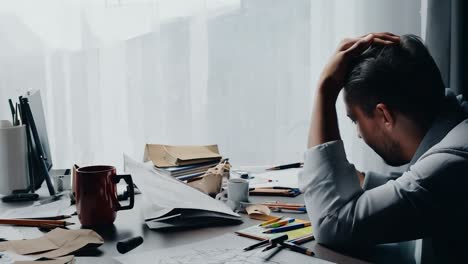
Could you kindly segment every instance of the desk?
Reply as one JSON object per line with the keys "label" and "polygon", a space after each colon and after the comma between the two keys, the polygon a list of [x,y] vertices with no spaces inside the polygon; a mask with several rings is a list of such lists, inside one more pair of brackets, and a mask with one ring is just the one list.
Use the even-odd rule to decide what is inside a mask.
{"label": "desk", "polygon": [[[98,249],[102,252],[101,257],[113,257],[119,255],[116,249],[116,241],[130,237],[139,236],[145,237],[143,244],[127,254],[131,253],[170,247],[192,243],[222,235],[229,232],[230,233],[260,223],[260,221],[251,219],[242,214],[244,222],[240,225],[222,226],[173,231],[155,231],[151,230],[143,223],[139,205],[140,205],[141,195],[136,195],[135,209],[127,211],[119,211],[114,225],[108,228],[95,230],[105,239],[105,244]],[[305,245],[311,247],[319,258],[339,263],[368,263],[339,253],[319,245],[314,241]],[[98,259],[85,257],[77,257],[77,263],[113,263],[103,259],[96,261]],[[293,198],[278,197],[278,199],[283,199],[295,203],[303,203],[303,195]],[[251,201],[264,201],[271,200],[273,197],[251,197]],[[293,214],[299,218],[308,219],[307,214]],[[73,228],[79,228],[79,222],[76,216],[71,220],[78,224]],[[255,242],[254,240],[246,239],[246,246]]]}
{"label": "desk", "polygon": [[[137,194],[134,209],[125,211],[119,211],[114,225],[107,227],[94,230],[104,238],[105,243],[96,250],[86,253],[86,256],[76,256],[77,263],[96,264],[119,263],[111,258],[120,255],[116,249],[116,245],[117,241],[131,237],[137,236],[141,236],[145,239],[143,244],[127,254],[182,245],[196,242],[229,233],[260,223],[260,221],[251,219],[242,214],[244,222],[240,225],[222,226],[173,231],[154,231],[149,229],[143,222],[140,208],[142,196]],[[314,241],[304,245],[312,248],[317,257],[337,263],[353,263],[358,264],[366,262],[345,255],[319,245]],[[282,197],[268,197],[252,196],[250,200],[254,202],[260,202],[274,199],[286,201],[294,203],[304,203],[302,195],[294,198]],[[66,220],[76,224],[69,227],[72,229],[80,229],[80,224],[77,216]],[[308,219],[307,214],[288,213],[283,215],[288,215],[304,219]],[[256,242],[246,238],[246,246]],[[5,208],[11,207],[11,205],[1,204],[1,207]],[[42,187],[39,193],[45,193]],[[281,215],[279,212],[274,215]]]}

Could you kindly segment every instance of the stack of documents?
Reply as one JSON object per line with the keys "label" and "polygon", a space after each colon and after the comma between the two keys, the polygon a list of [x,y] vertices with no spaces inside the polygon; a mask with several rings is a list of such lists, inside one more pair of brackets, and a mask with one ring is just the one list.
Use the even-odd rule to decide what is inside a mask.
{"label": "stack of documents", "polygon": [[161,229],[179,227],[204,226],[234,224],[238,224],[242,222],[241,217],[225,204],[223,202],[214,199],[206,194],[199,191],[172,177],[158,173],[154,168],[151,163],[142,164],[135,161],[124,155],[124,164],[125,172],[131,174],[134,181],[141,191],[144,199],[143,214],[144,220],[150,229]]}
{"label": "stack of documents", "polygon": [[180,180],[186,180],[203,175],[207,170],[217,165],[222,157],[219,153],[217,145],[201,146],[175,146],[152,144],[147,144],[145,148],[145,156],[144,161],[151,161],[158,173],[174,177]]}

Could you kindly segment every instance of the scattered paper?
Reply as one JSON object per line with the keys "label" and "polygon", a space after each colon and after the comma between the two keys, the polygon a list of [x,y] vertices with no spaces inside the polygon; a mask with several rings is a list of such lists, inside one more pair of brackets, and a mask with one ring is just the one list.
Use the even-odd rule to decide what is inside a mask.
{"label": "scattered paper", "polygon": [[165,216],[176,209],[179,209],[180,213],[184,215],[182,209],[189,209],[188,212],[196,210],[201,210],[216,213],[221,217],[223,215],[236,218],[241,219],[239,215],[235,213],[227,206],[223,202],[216,200],[205,194],[169,176],[159,174],[154,171],[151,164],[145,164],[139,163],[124,155],[124,161],[125,171],[131,174],[135,183],[142,192],[145,202],[143,213],[145,220],[153,220]]}
{"label": "scattered paper", "polygon": [[28,260],[30,261],[15,261],[14,264],[69,264],[74,263],[74,256],[66,256],[62,257],[53,259],[43,259],[34,261]]}
{"label": "scattered paper", "polygon": [[290,169],[280,170],[251,173],[250,175],[255,177],[249,180],[249,187],[253,188],[264,187],[270,187],[277,186],[293,188],[298,188],[298,175],[302,168],[292,168]]}
{"label": "scattered paper", "polygon": [[258,204],[254,204],[254,205],[247,206],[246,211],[250,218],[258,220],[268,221],[267,220],[271,219],[271,211],[267,206]]}
{"label": "scattered paper", "polygon": [[21,240],[24,238],[22,234],[17,228],[13,228],[12,226],[4,226],[0,225],[0,239],[9,240]]}
{"label": "scattered paper", "polygon": [[208,169],[208,171],[203,175],[201,179],[193,181],[188,183],[188,185],[201,191],[213,197],[220,193],[223,182],[223,178],[225,173],[229,174],[230,164],[223,162],[225,163],[219,163],[216,167]]}
{"label": "scattered paper", "polygon": [[40,238],[25,240],[17,240],[2,242],[0,244],[0,251],[11,251],[21,255],[28,255],[32,257],[36,260],[42,258],[53,259],[68,255],[86,246],[99,246],[103,244],[104,240],[97,233],[92,230],[83,229],[79,230],[67,230],[59,228],[56,228]]}
{"label": "scattered paper", "polygon": [[33,261],[34,259],[33,257],[21,255],[11,251],[3,251],[1,252],[0,253],[0,264],[10,264],[17,263],[21,261]]}
{"label": "scattered paper", "polygon": [[64,215],[71,215],[76,211],[76,207],[71,205],[71,201],[69,195],[63,195],[59,200],[44,204],[37,202],[30,206],[9,209],[5,208],[1,208],[6,211],[0,212],[0,218],[6,219],[21,218],[33,218],[50,217]]}
{"label": "scattered paper", "polygon": [[64,264],[73,263],[74,261],[74,256],[68,256],[52,259],[43,259],[35,261],[35,258],[30,256],[17,254],[17,253],[9,251],[4,251],[6,252],[0,252],[0,264]]}
{"label": "scattered paper", "polygon": [[331,263],[327,261],[286,250],[282,250],[269,261],[264,260],[272,251],[261,252],[262,248],[257,250],[243,251],[243,248],[254,243],[254,240],[248,239],[231,234],[227,234],[219,237],[195,243],[182,246],[155,250],[141,253],[129,254],[114,258],[123,264],[145,263],[160,264],[197,264],[206,263],[219,264],[223,263],[232,264],[243,263],[247,264],[268,263],[282,264],[293,263],[308,263],[312,264],[319,263]]}
{"label": "scattered paper", "polygon": [[212,161],[220,160],[221,158],[217,145],[201,146],[174,146],[155,144],[147,144],[145,147],[144,161],[147,161],[151,160],[155,166],[160,167],[168,167],[198,163]]}

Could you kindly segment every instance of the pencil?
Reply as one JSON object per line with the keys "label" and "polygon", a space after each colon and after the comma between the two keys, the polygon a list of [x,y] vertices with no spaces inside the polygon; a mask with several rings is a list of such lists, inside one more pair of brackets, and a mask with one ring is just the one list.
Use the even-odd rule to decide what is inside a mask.
{"label": "pencil", "polygon": [[0,224],[5,225],[25,226],[34,227],[64,227],[75,224],[61,220],[44,220],[24,219],[0,219]]}
{"label": "pencil", "polygon": [[274,208],[280,209],[296,211],[307,212],[306,207],[298,207],[282,206],[267,206],[271,209],[276,209]]}
{"label": "pencil", "polygon": [[67,219],[73,217],[70,215],[60,215],[58,216],[45,217],[29,218],[19,218],[17,219],[22,219],[39,220],[60,220]]}
{"label": "pencil", "polygon": [[305,207],[305,204],[288,203],[284,203],[279,201],[268,201],[270,202],[265,202],[261,204],[268,206],[273,205],[275,205],[290,206]]}
{"label": "pencil", "polygon": [[288,241],[289,242],[296,244],[301,244],[314,240],[315,238],[313,234],[308,234],[310,235],[307,235],[293,239]]}
{"label": "pencil", "polygon": [[282,245],[283,246],[290,249],[291,250],[300,253],[310,256],[314,256],[316,254],[309,249],[295,244],[290,242],[283,242]]}
{"label": "pencil", "polygon": [[283,217],[282,215],[281,217],[277,217],[270,220],[264,222],[259,225],[260,226],[264,226],[278,221],[282,219]]}
{"label": "pencil", "polygon": [[306,206],[295,205],[281,204],[261,204],[264,205],[270,208],[277,208],[281,207],[288,208],[302,208]]}
{"label": "pencil", "polygon": [[283,220],[263,226],[265,228],[274,228],[287,225],[289,223],[291,223],[295,221],[295,219],[293,218],[289,218],[284,220]]}
{"label": "pencil", "polygon": [[267,234],[270,233],[277,233],[289,231],[298,229],[310,226],[312,224],[309,222],[304,223],[296,224],[292,225],[284,226],[263,231],[263,233]]}

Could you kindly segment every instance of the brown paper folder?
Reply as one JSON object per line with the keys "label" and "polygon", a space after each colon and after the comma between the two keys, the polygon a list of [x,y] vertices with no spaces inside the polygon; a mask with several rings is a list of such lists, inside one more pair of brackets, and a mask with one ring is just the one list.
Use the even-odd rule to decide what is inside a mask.
{"label": "brown paper folder", "polygon": [[145,148],[145,155],[144,160],[147,161],[151,160],[155,166],[162,168],[194,164],[203,163],[201,162],[218,161],[223,157],[219,154],[219,150],[217,145],[198,146],[175,146],[155,144],[147,144]]}

